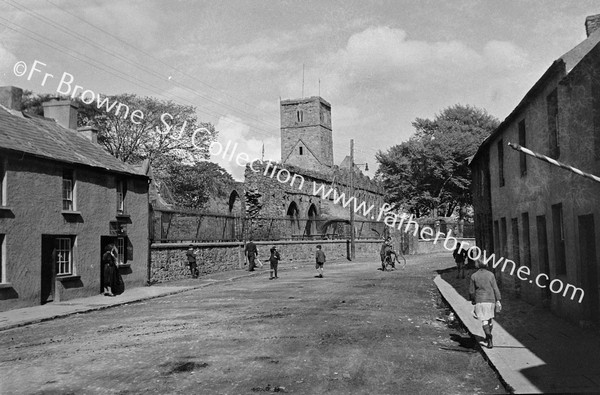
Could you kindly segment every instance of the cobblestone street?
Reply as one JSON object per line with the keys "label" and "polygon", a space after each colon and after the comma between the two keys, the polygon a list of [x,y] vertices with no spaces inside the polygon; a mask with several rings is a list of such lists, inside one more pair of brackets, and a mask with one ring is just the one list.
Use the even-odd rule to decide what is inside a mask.
{"label": "cobblestone street", "polygon": [[372,263],[327,265],[324,279],[314,278],[314,270],[308,266],[282,271],[278,280],[269,281],[265,275],[245,278],[176,295],[65,318],[0,332],[4,350],[0,362],[3,393],[206,393],[241,394],[274,391],[293,393],[496,393],[505,391],[495,375],[479,353],[467,347],[470,340],[466,334],[439,321],[445,314],[431,280],[445,255],[427,257],[410,258],[407,269],[383,273]]}

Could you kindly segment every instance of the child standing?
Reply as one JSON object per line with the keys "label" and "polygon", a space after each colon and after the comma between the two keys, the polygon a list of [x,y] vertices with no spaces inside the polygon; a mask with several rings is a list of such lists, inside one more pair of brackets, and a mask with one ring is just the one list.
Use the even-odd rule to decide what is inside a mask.
{"label": "child standing", "polygon": [[190,271],[191,274],[193,278],[198,278],[199,274],[199,271],[197,267],[196,257],[193,248],[194,247],[190,245],[186,253],[187,258]]}
{"label": "child standing", "polygon": [[464,280],[465,276],[465,262],[467,258],[467,251],[461,248],[461,243],[457,243],[457,246],[453,253],[453,256],[455,260],[455,262],[457,266],[457,273],[456,278],[458,278],[462,271],[462,277]]}
{"label": "child standing", "polygon": [[326,261],[326,257],[324,253],[321,249],[321,245],[317,245],[316,258],[316,269],[319,273],[317,277],[322,278],[323,278],[323,266]]}
{"label": "child standing", "polygon": [[[278,278],[277,273],[277,269],[279,260],[281,259],[280,255],[275,246],[273,246],[270,250],[271,255],[269,259],[270,263],[270,280]],[[274,272],[274,277],[273,275]]]}

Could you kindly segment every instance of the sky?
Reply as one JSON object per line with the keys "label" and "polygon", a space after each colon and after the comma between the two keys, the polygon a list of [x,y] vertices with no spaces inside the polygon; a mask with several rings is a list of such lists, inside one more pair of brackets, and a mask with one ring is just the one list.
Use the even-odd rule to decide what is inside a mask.
{"label": "sky", "polygon": [[[339,164],[349,152],[350,138],[355,140],[355,163],[369,163],[371,176],[377,168],[375,153],[407,140],[415,132],[412,123],[416,118],[432,118],[446,107],[460,103],[482,108],[503,121],[553,61],[585,39],[584,17],[600,13],[598,0],[516,0],[491,1],[475,0],[435,1],[431,0],[349,1],[238,1],[146,0],[120,1],[37,0],[33,1],[0,0],[0,86],[12,85],[42,93],[55,93],[58,83],[42,85],[41,77],[16,76],[13,65],[22,61],[30,68],[36,60],[45,64],[42,70],[60,76],[66,71],[74,77],[74,83],[100,94],[134,93],[196,106],[199,120],[214,124],[224,145],[229,141],[237,143],[237,151],[259,158],[264,144],[265,159],[280,160],[279,100],[320,95],[331,104],[335,163]],[[213,159],[231,172],[237,180],[243,178],[243,167],[218,156]]]}

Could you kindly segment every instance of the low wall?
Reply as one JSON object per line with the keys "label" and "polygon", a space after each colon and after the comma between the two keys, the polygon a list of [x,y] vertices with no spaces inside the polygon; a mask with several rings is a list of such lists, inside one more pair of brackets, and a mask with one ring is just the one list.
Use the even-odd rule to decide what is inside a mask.
{"label": "low wall", "polygon": [[[410,254],[425,254],[439,252],[447,252],[451,254],[454,250],[449,250],[445,248],[444,243],[444,239],[440,238],[437,242],[420,240],[416,243],[414,251],[411,247]],[[465,243],[466,250],[467,249],[472,246],[475,246],[475,238],[455,238],[460,244]],[[449,239],[448,246],[450,249],[454,244]]]}
{"label": "low wall", "polygon": [[[244,244],[240,242],[225,242],[220,243],[154,243],[151,247],[151,283],[171,281],[189,277],[189,268],[187,264],[186,250],[192,245],[196,254],[200,275],[244,268],[245,259],[243,248]],[[254,242],[257,246],[259,259],[268,265],[269,251],[272,246],[277,246],[281,256],[280,264],[287,264],[297,262],[309,262],[314,260],[316,245],[320,244],[328,260],[346,259],[350,243],[346,240],[330,240],[310,241],[296,241]],[[355,244],[355,253],[357,258],[372,258],[378,262],[381,240],[374,240],[357,240]]]}

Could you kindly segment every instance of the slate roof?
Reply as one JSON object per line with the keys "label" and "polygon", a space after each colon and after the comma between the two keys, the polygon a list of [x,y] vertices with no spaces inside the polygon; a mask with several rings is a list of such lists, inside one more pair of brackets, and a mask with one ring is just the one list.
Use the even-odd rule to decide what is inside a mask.
{"label": "slate roof", "polygon": [[0,104],[0,149],[4,149],[27,154],[42,158],[73,164],[81,165],[118,173],[146,177],[142,172],[112,156],[99,145],[94,143],[75,131],[63,127],[51,119],[36,116],[8,109]]}

